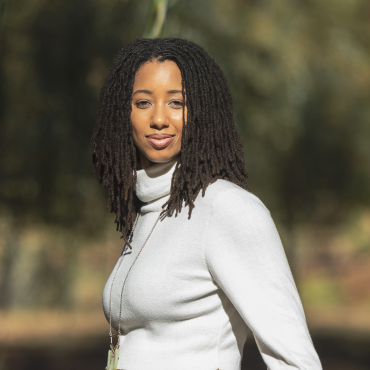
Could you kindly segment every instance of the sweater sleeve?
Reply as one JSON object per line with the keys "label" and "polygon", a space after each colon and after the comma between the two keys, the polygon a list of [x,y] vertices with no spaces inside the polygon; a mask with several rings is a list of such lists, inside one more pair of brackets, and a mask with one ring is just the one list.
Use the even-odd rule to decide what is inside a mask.
{"label": "sweater sleeve", "polygon": [[243,189],[235,187],[231,189],[224,190],[214,201],[206,235],[205,257],[210,272],[219,287],[223,290],[248,326],[253,332],[260,352],[269,370],[286,370],[290,369],[321,370],[321,365],[309,334],[303,309],[277,230],[268,210],[258,198]]}

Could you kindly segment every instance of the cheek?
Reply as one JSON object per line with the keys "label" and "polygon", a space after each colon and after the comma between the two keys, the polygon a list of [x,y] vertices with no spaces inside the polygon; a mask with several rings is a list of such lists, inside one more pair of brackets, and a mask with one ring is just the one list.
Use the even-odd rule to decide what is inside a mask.
{"label": "cheek", "polygon": [[138,122],[137,124],[138,120],[136,115],[132,110],[130,117],[132,125],[134,130],[136,129]]}
{"label": "cheek", "polygon": [[176,127],[177,130],[181,132],[182,132],[182,130],[184,122],[185,122],[185,126],[187,123],[187,108],[185,108],[185,112],[182,111],[184,110],[179,110],[174,118],[173,122]]}
{"label": "cheek", "polygon": [[[182,110],[179,110],[179,111],[172,115],[171,120],[172,120],[172,124],[178,132],[182,133],[183,121],[183,114]],[[186,114],[185,116],[185,123],[186,121]]]}
{"label": "cheek", "polygon": [[131,112],[132,131],[132,132],[134,143],[137,147],[141,147],[142,145],[141,139],[142,135],[142,126],[141,128],[139,117],[136,115],[132,113]]}

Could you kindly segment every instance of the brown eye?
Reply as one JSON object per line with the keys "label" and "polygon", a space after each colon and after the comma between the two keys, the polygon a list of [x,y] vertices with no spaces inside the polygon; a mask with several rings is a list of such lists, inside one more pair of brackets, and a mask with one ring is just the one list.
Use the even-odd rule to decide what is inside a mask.
{"label": "brown eye", "polygon": [[175,100],[171,102],[170,101],[170,105],[171,105],[177,108],[182,108],[183,106],[183,102],[179,100]]}
{"label": "brown eye", "polygon": [[136,102],[135,105],[139,108],[145,108],[149,107],[150,103],[147,101],[138,101],[140,102]]}

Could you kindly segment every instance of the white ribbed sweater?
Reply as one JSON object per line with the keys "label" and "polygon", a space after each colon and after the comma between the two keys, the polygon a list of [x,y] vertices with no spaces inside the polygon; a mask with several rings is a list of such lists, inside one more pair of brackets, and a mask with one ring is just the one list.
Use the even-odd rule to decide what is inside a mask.
{"label": "white ribbed sweater", "polygon": [[[284,370],[293,369],[318,370],[322,369],[308,331],[302,305],[276,228],[268,210],[256,196],[232,183],[224,180],[219,180],[208,186],[204,198],[199,193],[190,221],[188,217],[188,208],[184,208],[178,216],[167,217],[158,223],[130,273],[124,288],[122,322],[123,334],[120,338],[118,370],[239,370],[248,327],[252,330],[263,358],[270,370]],[[112,311],[113,327],[118,328],[119,301],[123,282],[132,263],[158,217],[161,207],[169,197],[171,181],[176,161],[157,165],[137,172],[137,196],[144,202],[133,237],[131,253],[122,253],[106,284],[103,294],[104,315],[109,316],[109,295],[113,277],[120,261],[123,257],[112,291]]]}

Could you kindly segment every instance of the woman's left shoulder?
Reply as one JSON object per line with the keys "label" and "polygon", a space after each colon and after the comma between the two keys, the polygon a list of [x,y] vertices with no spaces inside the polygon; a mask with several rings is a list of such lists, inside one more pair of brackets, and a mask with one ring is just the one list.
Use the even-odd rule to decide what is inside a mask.
{"label": "woman's left shoulder", "polygon": [[230,212],[235,213],[243,212],[243,214],[252,212],[253,213],[259,212],[270,214],[270,212],[260,199],[249,191],[229,181],[223,179],[219,179],[207,187],[204,199],[212,208],[227,214]]}

